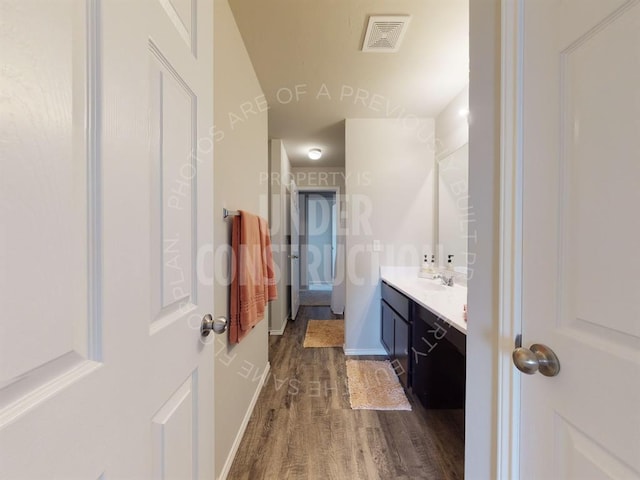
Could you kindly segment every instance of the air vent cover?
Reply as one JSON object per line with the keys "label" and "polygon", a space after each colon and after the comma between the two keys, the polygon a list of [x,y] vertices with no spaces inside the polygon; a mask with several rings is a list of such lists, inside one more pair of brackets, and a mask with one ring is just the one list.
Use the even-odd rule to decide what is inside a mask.
{"label": "air vent cover", "polygon": [[362,48],[362,51],[369,52],[375,52],[390,53],[397,52],[404,36],[411,17],[407,15],[389,15],[387,16],[370,16]]}

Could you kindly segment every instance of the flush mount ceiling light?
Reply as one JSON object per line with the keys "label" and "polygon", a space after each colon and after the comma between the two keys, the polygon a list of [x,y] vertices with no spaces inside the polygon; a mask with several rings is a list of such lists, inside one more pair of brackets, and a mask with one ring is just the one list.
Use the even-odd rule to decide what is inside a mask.
{"label": "flush mount ceiling light", "polygon": [[322,153],[321,149],[317,148],[311,148],[308,152],[308,157],[313,160],[317,160],[321,158],[322,154]]}

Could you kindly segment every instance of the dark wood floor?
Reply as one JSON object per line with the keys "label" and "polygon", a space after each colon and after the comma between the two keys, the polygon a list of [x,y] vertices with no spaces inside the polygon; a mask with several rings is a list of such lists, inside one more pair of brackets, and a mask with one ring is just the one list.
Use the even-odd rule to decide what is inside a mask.
{"label": "dark wood floor", "polygon": [[338,480],[463,479],[464,450],[463,411],[424,410],[416,399],[408,395],[413,411],[375,411],[350,409],[346,376],[345,357],[342,348],[302,348],[308,319],[336,319],[328,307],[302,307],[295,322],[290,322],[284,335],[270,337],[271,374],[260,396],[229,474],[228,479],[334,479]]}

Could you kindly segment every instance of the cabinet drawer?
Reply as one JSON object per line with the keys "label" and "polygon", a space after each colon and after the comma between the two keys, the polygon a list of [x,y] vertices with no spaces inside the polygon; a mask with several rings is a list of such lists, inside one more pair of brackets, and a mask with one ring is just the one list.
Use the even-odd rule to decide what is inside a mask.
{"label": "cabinet drawer", "polygon": [[457,351],[463,355],[466,355],[466,335],[459,331],[445,320],[441,319],[428,310],[418,305],[415,305],[414,314],[415,318],[424,321],[430,328],[431,334],[436,340],[444,339],[454,347]]}
{"label": "cabinet drawer", "polygon": [[410,321],[410,302],[408,298],[387,284],[383,282],[381,288],[382,299],[389,305],[402,317],[406,320]]}

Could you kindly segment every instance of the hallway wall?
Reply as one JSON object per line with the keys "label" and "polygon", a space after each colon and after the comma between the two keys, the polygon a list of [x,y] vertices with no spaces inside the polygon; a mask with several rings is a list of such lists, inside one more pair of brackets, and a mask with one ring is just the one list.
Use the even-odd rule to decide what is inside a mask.
{"label": "hallway wall", "polygon": [[[434,137],[434,119],[414,119],[410,122],[403,119],[346,119],[346,140],[347,240],[345,334],[346,354],[385,354],[380,341],[380,266],[419,266],[423,253],[433,249]],[[376,242],[381,249],[376,251]]]}
{"label": "hallway wall", "polygon": [[341,194],[344,194],[345,184],[345,169],[341,167],[293,167],[291,170],[291,177],[295,180],[298,187],[316,187],[320,189],[328,187],[339,187]]}
{"label": "hallway wall", "polygon": [[269,162],[269,191],[270,213],[269,217],[271,237],[277,278],[278,298],[269,304],[270,319],[269,330],[271,334],[282,334],[285,330],[290,312],[290,261],[288,256],[290,247],[289,231],[290,215],[290,174],[291,166],[283,142],[278,139],[272,139],[270,143]]}
{"label": "hallway wall", "polygon": [[[214,214],[215,244],[217,248],[231,244],[231,221],[222,219],[223,206],[234,210],[242,209],[256,213],[266,218],[268,214],[268,183],[266,179],[268,168],[268,142],[266,102],[228,4],[226,0],[215,0],[214,21],[214,121],[216,128],[214,154]],[[238,345],[228,345],[226,335],[216,335],[215,354],[215,459],[216,479],[226,474],[248,418],[247,414],[257,398],[261,384],[261,378],[268,365],[268,316]],[[229,262],[227,256],[216,255],[214,292],[215,300],[215,315],[229,315],[228,294]],[[243,114],[242,106],[250,102],[255,113]]]}

